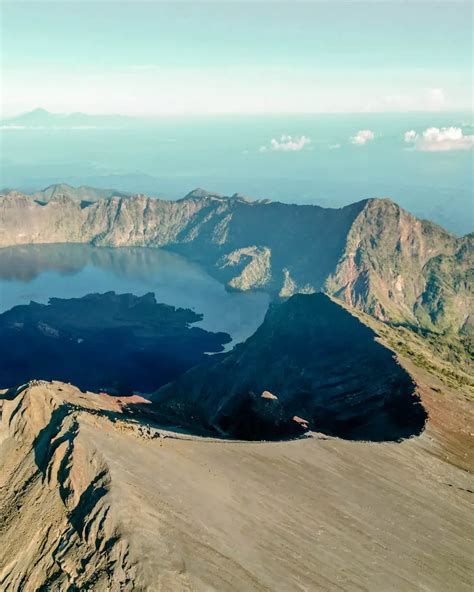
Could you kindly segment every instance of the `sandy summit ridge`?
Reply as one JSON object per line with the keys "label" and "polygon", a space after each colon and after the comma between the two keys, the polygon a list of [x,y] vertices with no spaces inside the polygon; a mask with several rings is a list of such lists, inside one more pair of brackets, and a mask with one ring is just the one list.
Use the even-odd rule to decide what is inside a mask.
{"label": "sandy summit ridge", "polygon": [[[81,392],[73,386],[60,383],[33,383],[16,391],[5,391],[1,400],[0,455],[0,589],[5,590],[100,590],[222,591],[377,590],[391,591],[428,589],[461,592],[472,586],[472,541],[474,530],[470,525],[473,490],[473,409],[432,377],[416,369],[419,391],[431,418],[423,435],[398,443],[372,443],[345,441],[314,434],[310,438],[288,442],[255,442],[219,441],[164,432],[129,414],[120,398]],[[130,409],[139,408],[143,400],[131,401]]]}

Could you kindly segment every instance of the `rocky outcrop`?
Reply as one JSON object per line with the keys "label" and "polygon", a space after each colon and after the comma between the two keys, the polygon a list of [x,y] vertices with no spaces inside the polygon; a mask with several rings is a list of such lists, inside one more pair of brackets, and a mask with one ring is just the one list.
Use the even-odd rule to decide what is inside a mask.
{"label": "rocky outcrop", "polygon": [[223,256],[216,264],[217,269],[221,272],[223,276],[232,277],[227,283],[229,287],[243,291],[251,289],[264,288],[270,283],[272,278],[271,271],[271,251],[268,247],[261,248],[253,246],[247,248],[235,250],[230,253]]}
{"label": "rocky outcrop", "polygon": [[[419,434],[424,426],[427,416],[415,393],[415,386],[408,373],[399,366],[391,352],[375,340],[375,333],[323,293],[309,295],[295,295],[283,304],[272,306],[259,330],[244,343],[237,345],[230,353],[215,356],[206,364],[191,370],[176,381],[155,392],[154,400],[160,413],[169,414],[190,425],[195,422],[203,428],[243,439],[280,439],[298,434],[308,428],[345,438],[368,440],[396,440]],[[275,398],[261,394],[270,392]]]}
{"label": "rocky outcrop", "polygon": [[348,234],[344,252],[335,270],[326,280],[324,289],[350,304],[383,320],[416,324],[417,320],[415,310],[423,301],[430,289],[428,279],[430,262],[441,255],[452,256],[463,244],[466,239],[458,239],[433,223],[417,219],[389,200],[370,200],[357,217]]}

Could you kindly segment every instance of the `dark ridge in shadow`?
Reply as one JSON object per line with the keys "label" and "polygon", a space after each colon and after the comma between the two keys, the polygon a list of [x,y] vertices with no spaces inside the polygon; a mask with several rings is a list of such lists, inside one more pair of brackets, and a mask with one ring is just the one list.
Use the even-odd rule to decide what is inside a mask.
{"label": "dark ridge in shadow", "polygon": [[105,294],[91,294],[82,298],[62,299],[53,298],[48,305],[32,304],[16,307],[0,315],[0,330],[2,337],[0,341],[0,385],[21,384],[33,379],[56,380],[72,383],[84,390],[109,392],[113,394],[131,394],[135,391],[150,392],[158,386],[173,380],[192,367],[206,360],[206,352],[218,352],[232,339],[226,333],[213,333],[190,325],[201,320],[202,316],[188,309],[180,309],[156,302],[152,293],[139,297],[130,294],[116,295],[113,291]]}
{"label": "dark ridge in shadow", "polygon": [[50,420],[46,426],[39,432],[33,443],[33,448],[35,455],[35,462],[41,472],[44,474],[48,465],[52,458],[56,449],[65,441],[72,442],[76,434],[75,430],[68,432],[60,438],[56,439],[62,428],[65,418],[71,414],[72,410],[71,406],[64,404],[52,412]]}
{"label": "dark ridge in shadow", "polygon": [[312,430],[347,439],[369,441],[397,441],[418,435],[423,431],[427,417],[411,377],[397,362],[392,352],[375,340],[376,334],[347,311],[322,293],[310,295],[295,295],[287,301],[270,309],[261,327],[245,343],[237,345],[231,352],[214,356],[199,367],[190,370],[175,382],[159,389],[153,397],[157,411],[165,415],[172,414],[186,424],[196,424],[221,435],[250,440],[280,440]]}

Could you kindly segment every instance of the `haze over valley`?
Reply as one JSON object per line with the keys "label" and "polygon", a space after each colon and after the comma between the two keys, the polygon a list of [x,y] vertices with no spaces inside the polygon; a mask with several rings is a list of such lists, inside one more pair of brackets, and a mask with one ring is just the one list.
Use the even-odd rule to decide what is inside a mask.
{"label": "haze over valley", "polygon": [[[85,185],[178,200],[194,186],[229,195],[237,191],[245,195],[293,203],[338,207],[370,197],[389,197],[418,217],[430,219],[459,235],[472,231],[472,183],[470,150],[474,131],[471,115],[467,112],[252,115],[192,115],[164,117],[52,113],[40,109],[0,122],[3,151],[0,170],[0,188],[14,188],[26,192],[38,191],[50,185],[64,182],[76,186]],[[405,133],[415,131],[419,139],[406,141]],[[431,141],[423,141],[423,133],[433,129]],[[365,130],[372,134],[366,137],[357,133]]]}

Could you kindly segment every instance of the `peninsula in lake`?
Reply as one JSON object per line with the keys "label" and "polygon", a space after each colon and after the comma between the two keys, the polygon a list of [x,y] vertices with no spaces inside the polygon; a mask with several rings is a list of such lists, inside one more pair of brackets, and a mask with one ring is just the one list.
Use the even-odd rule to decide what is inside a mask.
{"label": "peninsula in lake", "polygon": [[176,378],[185,371],[204,360],[204,353],[223,351],[223,345],[231,340],[229,335],[222,333],[211,333],[191,325],[203,317],[192,311],[157,303],[154,294],[149,294],[139,297],[128,294],[118,295],[110,292],[103,294],[91,294],[82,298],[64,299],[52,298],[48,305],[33,303],[15,307],[0,315],[0,329],[3,337],[0,346],[0,384],[6,385],[23,384],[33,379],[57,379],[72,383],[85,390],[112,392],[118,394],[130,394],[135,391],[147,392]]}

